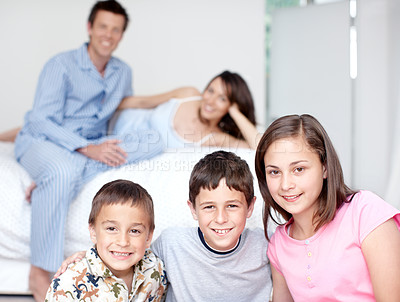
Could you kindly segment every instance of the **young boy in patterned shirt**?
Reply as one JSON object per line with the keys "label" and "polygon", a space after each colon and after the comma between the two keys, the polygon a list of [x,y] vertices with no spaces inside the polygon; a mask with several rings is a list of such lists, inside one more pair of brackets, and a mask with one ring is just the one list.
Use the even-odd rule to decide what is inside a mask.
{"label": "young boy in patterned shirt", "polygon": [[86,252],[86,256],[78,262],[72,265],[60,276],[54,279],[49,287],[45,301],[72,301],[76,300],[89,301],[160,301],[166,287],[166,280],[163,262],[148,249],[151,243],[154,229],[154,212],[152,198],[144,188],[139,185],[127,180],[117,180],[106,184],[102,187],[93,199],[91,212],[89,218],[89,226],[90,236],[94,246]]}

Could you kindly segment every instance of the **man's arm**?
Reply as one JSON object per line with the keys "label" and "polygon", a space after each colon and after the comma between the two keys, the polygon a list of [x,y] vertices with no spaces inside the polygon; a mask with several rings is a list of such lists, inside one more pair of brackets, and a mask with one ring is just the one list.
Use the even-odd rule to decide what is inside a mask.
{"label": "man's arm", "polygon": [[58,63],[56,59],[51,59],[45,66],[40,76],[37,87],[33,109],[30,116],[30,126],[33,132],[45,135],[48,139],[65,148],[71,151],[88,145],[88,141],[84,138],[70,130],[63,127],[63,123],[65,110],[66,93],[69,85],[65,68],[62,64]]}

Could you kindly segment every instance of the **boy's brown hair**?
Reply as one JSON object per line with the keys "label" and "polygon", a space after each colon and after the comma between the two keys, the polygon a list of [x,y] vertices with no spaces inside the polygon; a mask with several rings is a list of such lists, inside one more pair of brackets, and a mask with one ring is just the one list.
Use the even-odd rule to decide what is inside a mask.
{"label": "boy's brown hair", "polygon": [[154,231],[155,226],[154,219],[154,208],[152,199],[148,192],[143,187],[138,184],[128,180],[119,179],[105,184],[96,194],[92,202],[92,206],[89,218],[89,225],[95,225],[96,219],[102,207],[108,205],[124,204],[129,203],[133,207],[140,207],[147,213],[149,221],[149,228],[150,232]]}
{"label": "boy's brown hair", "polygon": [[221,151],[217,151],[207,155],[198,162],[194,167],[191,174],[189,182],[189,200],[195,207],[195,201],[201,189],[213,190],[217,188],[221,179],[225,179],[227,186],[243,193],[244,193],[248,207],[250,206],[253,200],[254,194],[253,181],[253,177],[247,162],[231,152]]}

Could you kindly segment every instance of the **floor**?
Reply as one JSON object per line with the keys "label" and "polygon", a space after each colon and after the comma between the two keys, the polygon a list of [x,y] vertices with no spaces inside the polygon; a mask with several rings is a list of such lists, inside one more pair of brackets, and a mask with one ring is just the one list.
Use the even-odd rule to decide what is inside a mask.
{"label": "floor", "polygon": [[0,302],[34,302],[34,300],[32,296],[14,296],[4,295],[0,295]]}

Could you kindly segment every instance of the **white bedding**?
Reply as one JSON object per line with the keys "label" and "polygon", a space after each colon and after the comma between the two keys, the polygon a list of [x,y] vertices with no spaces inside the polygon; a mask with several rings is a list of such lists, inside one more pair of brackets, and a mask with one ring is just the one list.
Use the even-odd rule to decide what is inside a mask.
{"label": "white bedding", "polygon": [[[87,225],[87,221],[93,196],[103,184],[109,181],[120,178],[128,179],[138,183],[148,190],[154,201],[156,225],[154,239],[167,227],[176,225],[183,226],[195,226],[197,222],[194,221],[186,204],[188,197],[188,180],[193,167],[205,154],[218,150],[214,148],[204,148],[198,149],[192,149],[170,150],[150,160],[143,161],[137,164],[126,166],[100,174],[90,182],[86,184],[71,205],[67,220],[64,255],[68,256],[79,250],[85,250],[91,245]],[[31,181],[26,171],[15,161],[13,153],[14,145],[9,143],[0,142],[0,265],[2,272],[0,276],[0,292],[27,292],[27,271],[30,253],[29,249],[30,231],[30,206],[24,198],[24,191]],[[251,228],[256,227],[262,227],[262,201],[254,171],[254,151],[246,149],[238,149],[233,151],[248,162],[254,176],[255,195],[258,197],[253,215],[248,221],[247,226]]]}

